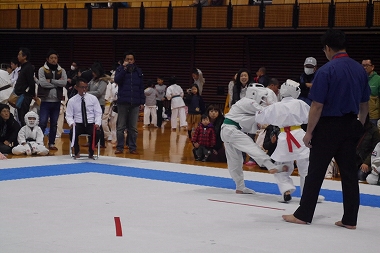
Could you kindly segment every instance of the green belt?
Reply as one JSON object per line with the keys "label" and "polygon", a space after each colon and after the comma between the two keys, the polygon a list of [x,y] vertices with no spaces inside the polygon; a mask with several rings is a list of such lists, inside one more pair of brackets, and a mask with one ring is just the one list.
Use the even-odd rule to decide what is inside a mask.
{"label": "green belt", "polygon": [[223,123],[225,124],[232,125],[236,126],[239,130],[241,129],[240,125],[236,122],[227,118],[225,118]]}

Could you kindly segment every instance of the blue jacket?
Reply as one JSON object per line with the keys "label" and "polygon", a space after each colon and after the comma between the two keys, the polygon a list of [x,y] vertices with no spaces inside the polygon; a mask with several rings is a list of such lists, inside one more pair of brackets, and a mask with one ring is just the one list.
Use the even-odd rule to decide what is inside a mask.
{"label": "blue jacket", "polygon": [[125,69],[121,64],[116,70],[114,81],[118,84],[118,92],[117,97],[118,95],[117,103],[122,104],[143,105],[145,102],[144,88],[143,79],[143,75],[142,70],[135,65],[132,65],[134,71],[131,72],[127,70],[132,66],[130,65]]}

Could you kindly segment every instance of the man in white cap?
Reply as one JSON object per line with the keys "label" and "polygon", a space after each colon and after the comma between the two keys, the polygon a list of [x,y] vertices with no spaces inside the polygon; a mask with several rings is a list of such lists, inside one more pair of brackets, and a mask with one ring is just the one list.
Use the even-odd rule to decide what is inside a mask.
{"label": "man in white cap", "polygon": [[313,57],[308,57],[305,59],[304,66],[304,72],[300,75],[299,80],[296,81],[300,83],[301,94],[298,98],[304,101],[309,105],[311,105],[311,101],[308,97],[314,76],[315,73],[317,69],[317,62],[315,58]]}

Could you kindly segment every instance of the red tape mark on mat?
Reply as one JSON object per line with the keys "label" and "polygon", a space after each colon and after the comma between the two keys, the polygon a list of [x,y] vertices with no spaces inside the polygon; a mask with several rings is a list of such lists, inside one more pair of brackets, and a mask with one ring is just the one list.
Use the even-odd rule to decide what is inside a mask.
{"label": "red tape mark on mat", "polygon": [[122,236],[122,229],[120,219],[120,217],[114,217],[116,230],[116,236]]}
{"label": "red tape mark on mat", "polygon": [[219,200],[211,199],[207,199],[210,201],[218,202],[223,203],[233,204],[240,205],[256,207],[265,208],[269,209],[285,211],[285,209],[278,208],[272,207],[264,206],[249,204],[234,202]]}

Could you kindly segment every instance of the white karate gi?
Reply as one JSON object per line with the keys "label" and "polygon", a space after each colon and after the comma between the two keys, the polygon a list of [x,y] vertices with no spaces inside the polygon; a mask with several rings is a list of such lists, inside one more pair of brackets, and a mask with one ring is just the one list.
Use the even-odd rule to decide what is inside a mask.
{"label": "white karate gi", "polygon": [[104,112],[102,116],[102,127],[104,132],[104,136],[106,140],[112,141],[112,143],[116,143],[116,131],[117,113],[113,111],[113,101],[117,101],[117,97],[118,87],[116,83],[113,83],[109,82],[107,86],[105,97],[106,102],[105,104],[105,108]]}
{"label": "white karate gi", "polygon": [[243,159],[242,152],[246,153],[256,161],[261,166],[265,166],[268,170],[271,169],[277,168],[271,161],[269,156],[245,133],[256,133],[257,129],[257,125],[255,121],[255,113],[264,108],[251,99],[243,97],[232,106],[229,112],[225,115],[226,119],[231,120],[239,124],[242,129],[240,131],[238,126],[224,123],[221,128],[221,138],[224,143],[228,167],[229,172],[236,185],[236,190],[245,192],[246,186],[245,188],[243,169]]}
{"label": "white karate gi", "polygon": [[[380,163],[380,143],[378,143],[372,153],[371,160],[371,167],[372,169],[371,174],[368,175],[366,179],[367,183],[370,184],[375,185],[379,184]],[[376,168],[377,172],[375,170]]]}
{"label": "white karate gi", "polygon": [[171,100],[171,127],[172,129],[176,129],[177,123],[177,117],[179,117],[180,125],[180,127],[185,127],[187,126],[186,115],[185,104],[183,98],[184,95],[183,90],[180,86],[176,84],[172,84],[167,88],[166,92],[166,96],[168,100]]}
{"label": "white karate gi", "polygon": [[292,126],[297,126],[300,128],[293,130],[291,130],[290,133],[299,145],[299,147],[292,141],[290,141],[292,150],[292,152],[289,150],[287,138],[287,133],[283,131],[279,134],[277,146],[271,157],[275,161],[288,166],[289,170],[286,172],[282,172],[274,174],[276,180],[281,194],[283,194],[287,191],[294,192],[296,189],[290,176],[294,169],[293,161],[296,160],[299,174],[300,176],[300,180],[301,194],[302,192],[305,178],[307,174],[309,161],[309,149],[303,144],[303,139],[305,132],[300,126],[307,123],[310,106],[301,100],[295,99],[292,97],[286,97],[281,100],[281,102],[275,103],[265,108],[256,115],[256,121],[260,124],[269,124],[277,126],[281,128]]}
{"label": "white karate gi", "polygon": [[[43,144],[43,138],[44,136],[40,127],[36,126],[32,128],[26,125],[20,129],[20,130],[18,134],[18,141],[20,144],[13,148],[11,152],[15,155],[27,154],[28,155],[36,154],[39,155],[46,155],[50,152],[49,151]],[[32,139],[35,141],[27,141],[27,139]],[[21,143],[26,143],[22,146]]]}

